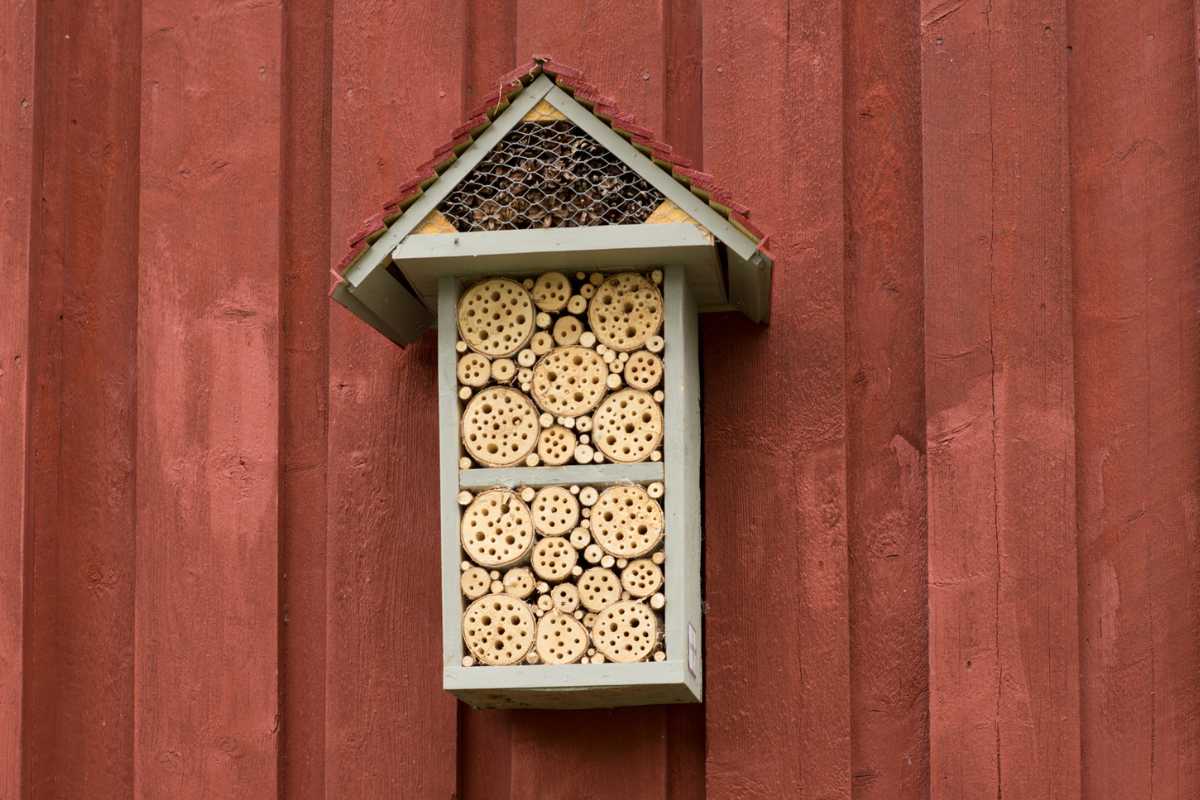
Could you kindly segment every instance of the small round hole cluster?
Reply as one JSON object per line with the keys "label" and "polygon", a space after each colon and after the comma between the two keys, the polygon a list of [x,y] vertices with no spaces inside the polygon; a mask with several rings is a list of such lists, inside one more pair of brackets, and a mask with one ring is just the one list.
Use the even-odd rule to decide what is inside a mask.
{"label": "small round hole cluster", "polygon": [[519,279],[500,277],[483,279],[465,289],[458,304],[457,382],[460,401],[462,447],[460,470],[477,467],[556,466],[605,462],[631,463],[662,459],[664,383],[662,271],[594,273],[552,271]]}
{"label": "small round hole cluster", "polygon": [[498,488],[459,498],[463,505],[460,527],[464,559],[460,583],[465,605],[461,630],[468,653],[464,665],[561,664],[665,660],[662,616],[665,608],[662,482],[645,484],[521,487],[514,490]]}

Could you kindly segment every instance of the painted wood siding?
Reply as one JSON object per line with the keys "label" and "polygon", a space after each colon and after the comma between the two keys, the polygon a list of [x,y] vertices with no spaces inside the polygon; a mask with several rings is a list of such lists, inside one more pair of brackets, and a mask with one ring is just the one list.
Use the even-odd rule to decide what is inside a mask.
{"label": "painted wood siding", "polygon": [[[1200,139],[1196,0],[710,3],[634,0],[209,3],[202,0],[77,4],[17,0],[0,20],[0,612],[0,798],[701,798],[1054,798],[1191,800],[1200,794]],[[494,77],[537,52],[571,63],[751,205],[777,259],[771,327],[723,314],[702,320],[707,704],[581,712],[476,712],[440,691],[435,335],[401,352],[328,301],[329,270],[349,237],[489,90]]]}

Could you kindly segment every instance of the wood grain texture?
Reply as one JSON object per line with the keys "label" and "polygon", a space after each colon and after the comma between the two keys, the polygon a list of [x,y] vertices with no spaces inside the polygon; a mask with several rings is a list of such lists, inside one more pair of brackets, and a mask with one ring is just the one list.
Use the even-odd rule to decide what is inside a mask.
{"label": "wood grain texture", "polygon": [[268,798],[277,792],[277,731],[279,324],[280,7],[260,4],[215,7],[199,0],[176,0],[147,7],[143,16],[137,352],[137,490],[134,797]]}
{"label": "wood grain texture", "polygon": [[927,8],[922,23],[925,178],[926,350],[929,487],[931,778],[933,793],[1064,798],[1079,797],[1078,629],[1074,491],[1074,400],[1072,391],[1071,270],[1067,222],[1067,158],[1065,4],[1050,2],[1032,5],[970,3],[951,15]]}
{"label": "wood grain texture", "polygon": [[704,136],[705,166],[740,197],[754,197],[754,220],[773,233],[769,246],[777,260],[771,325],[765,329],[730,315],[708,316],[703,325],[706,588],[709,612],[706,619],[707,791],[711,797],[850,797],[850,694],[846,519],[846,446],[842,66],[842,4],[795,2],[785,6],[764,2],[732,7],[715,2],[704,6],[704,109],[721,109],[721,117],[709,117]]}
{"label": "wood grain texture", "polygon": [[280,490],[279,530],[280,642],[279,669],[280,715],[280,794],[290,800],[319,800],[325,797],[326,529],[326,478],[328,395],[328,326],[329,312],[327,255],[330,251],[330,146],[332,57],[331,3],[326,0],[298,0],[284,6],[282,93],[281,235],[280,292],[281,349]]}
{"label": "wood grain texture", "polygon": [[[224,4],[179,0],[147,5],[115,0],[79,7],[19,0],[0,19],[0,658],[0,797],[577,798],[1192,798],[1200,793],[1200,327],[1200,149],[1195,0],[968,2],[703,4],[686,0],[382,4],[368,0]],[[769,328],[725,314],[704,318],[707,704],[581,712],[475,712],[441,692],[434,350],[431,336],[402,352],[326,300],[328,267],[349,237],[448,136],[502,72],[537,52],[569,63],[749,205],[779,263]]]}
{"label": "wood grain texture", "polygon": [[35,198],[40,177],[42,126],[37,123],[42,95],[37,84],[36,54],[38,2],[15,3],[0,19],[0,101],[6,113],[0,114],[0,278],[6,310],[0,317],[0,440],[0,516],[0,782],[0,796],[21,798],[28,748],[22,719],[29,710],[26,683],[31,677],[25,640],[31,629],[28,621],[33,549],[28,545],[28,492],[30,360],[32,265],[39,246]]}
{"label": "wood grain texture", "polygon": [[138,182],[140,7],[134,3],[116,3],[88,12],[72,6],[46,17],[42,51],[45,138],[40,183],[41,244],[34,301],[37,384],[30,438],[36,448],[30,493],[33,523],[32,637],[28,641],[31,672],[28,789],[36,796],[116,796],[128,791],[133,771],[133,628],[135,388]]}
{"label": "wood grain texture", "polygon": [[1108,2],[1070,6],[1071,56],[1070,90],[1072,243],[1075,263],[1080,622],[1083,790],[1086,798],[1182,798],[1200,795],[1200,613],[1198,533],[1200,358],[1196,311],[1200,295],[1196,265],[1200,255],[1200,155],[1198,151],[1194,10],[1192,2],[1154,1],[1131,5]]}
{"label": "wood grain texture", "polygon": [[[343,309],[333,309],[329,326],[328,513],[326,655],[326,795],[331,798],[451,797],[456,784],[456,701],[441,689],[440,607],[435,353],[432,333],[403,351],[368,331]],[[386,201],[461,121],[465,4],[427,2],[385,7],[363,0],[335,5],[333,12],[332,167],[332,259],[337,260],[348,237]],[[396,31],[423,32],[396,48]]]}
{"label": "wood grain texture", "polygon": [[845,109],[846,257],[847,520],[850,564],[851,717],[853,796],[894,800],[929,797],[927,531],[926,526],[924,320],[923,272],[919,2],[894,6],[860,3],[847,4]]}

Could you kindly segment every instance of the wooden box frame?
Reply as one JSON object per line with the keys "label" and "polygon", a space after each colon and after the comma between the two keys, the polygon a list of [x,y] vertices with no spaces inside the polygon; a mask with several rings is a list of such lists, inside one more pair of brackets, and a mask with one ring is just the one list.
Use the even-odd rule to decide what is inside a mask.
{"label": "wooden box frame", "polygon": [[[701,425],[697,305],[683,264],[649,264],[603,268],[605,272],[663,268],[664,329],[664,442],[661,462],[460,470],[459,405],[456,377],[456,304],[466,275],[445,274],[437,279],[438,371],[444,688],[476,707],[574,708],[702,701],[703,691],[700,482]],[[461,629],[464,606],[460,585],[459,491],[501,486],[542,486],[552,484],[607,484],[658,480],[665,483],[665,660],[660,662],[463,667],[465,653]],[[545,268],[507,269],[502,274],[520,276],[541,272]]]}

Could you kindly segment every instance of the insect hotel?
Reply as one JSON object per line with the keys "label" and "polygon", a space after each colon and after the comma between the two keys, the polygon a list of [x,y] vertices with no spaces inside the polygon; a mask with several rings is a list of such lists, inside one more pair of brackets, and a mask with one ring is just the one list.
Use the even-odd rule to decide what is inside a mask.
{"label": "insect hotel", "polygon": [[736,310],[761,323],[768,315],[771,261],[740,207],[572,74],[539,60],[531,70],[510,77],[398,198],[355,239],[332,297],[400,346],[437,327],[444,687],[473,706],[562,708],[701,701],[703,689],[701,566],[701,436],[697,313]]}

